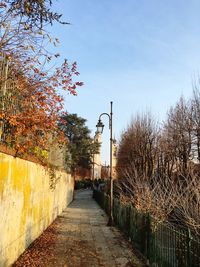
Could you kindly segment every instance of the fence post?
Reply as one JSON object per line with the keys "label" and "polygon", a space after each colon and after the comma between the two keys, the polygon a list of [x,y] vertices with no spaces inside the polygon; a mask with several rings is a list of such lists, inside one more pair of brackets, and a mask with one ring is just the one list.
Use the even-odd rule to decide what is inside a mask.
{"label": "fence post", "polygon": [[127,209],[126,218],[126,222],[127,234],[130,239],[130,220],[131,206],[130,204],[127,204],[126,211]]}
{"label": "fence post", "polygon": [[148,260],[148,255],[149,251],[148,251],[150,239],[150,229],[149,214],[145,213],[143,214],[142,215],[141,221],[140,238],[140,243],[141,251]]}
{"label": "fence post", "polygon": [[187,229],[187,266],[189,267],[193,266],[191,264],[191,252],[190,254],[191,250],[191,242],[192,238],[190,229],[188,227]]}
{"label": "fence post", "polygon": [[147,238],[146,242],[147,258],[147,264],[149,267],[151,255],[151,219],[150,214],[147,214],[146,229],[146,238]]}

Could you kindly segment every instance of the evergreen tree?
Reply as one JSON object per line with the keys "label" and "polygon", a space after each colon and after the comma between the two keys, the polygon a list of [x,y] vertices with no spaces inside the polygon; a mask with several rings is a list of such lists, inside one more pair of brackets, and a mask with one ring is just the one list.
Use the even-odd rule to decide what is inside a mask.
{"label": "evergreen tree", "polygon": [[88,169],[91,167],[93,154],[97,153],[98,152],[99,144],[93,140],[90,136],[90,130],[85,124],[87,120],[81,117],[77,116],[77,114],[66,114],[62,116],[60,127],[69,141],[68,148],[69,152],[71,156],[71,159],[68,158],[67,160],[71,167],[71,170],[74,171],[79,168],[83,168]]}

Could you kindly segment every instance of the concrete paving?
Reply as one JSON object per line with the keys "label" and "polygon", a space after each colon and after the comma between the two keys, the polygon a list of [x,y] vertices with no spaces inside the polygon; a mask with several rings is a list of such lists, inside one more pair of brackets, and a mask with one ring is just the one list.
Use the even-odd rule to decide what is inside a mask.
{"label": "concrete paving", "polygon": [[[92,192],[89,190],[84,190],[77,193],[76,192],[75,199],[65,211],[55,221],[56,240],[54,243],[53,255],[54,254],[53,260],[45,261],[47,266],[49,267],[53,266],[72,267],[97,267],[102,266],[109,267],[142,266],[135,255],[129,242],[127,242],[119,230],[115,227],[108,227],[107,225],[108,219],[106,214],[92,198]],[[23,264],[23,255],[21,259],[21,264]],[[19,264],[15,266],[21,266]],[[30,251],[29,255],[31,255]]]}

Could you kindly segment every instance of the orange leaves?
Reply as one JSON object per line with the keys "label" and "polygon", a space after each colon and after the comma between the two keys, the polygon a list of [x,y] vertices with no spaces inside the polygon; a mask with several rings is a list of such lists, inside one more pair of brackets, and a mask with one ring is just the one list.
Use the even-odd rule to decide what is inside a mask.
{"label": "orange leaves", "polygon": [[[61,94],[69,93],[73,95],[77,94],[76,89],[84,83],[77,81],[73,81],[74,76],[78,77],[77,62],[70,64],[66,59],[62,65],[53,71],[51,64],[54,59],[60,57],[59,53],[49,53],[46,46],[47,42],[56,43],[60,43],[57,38],[53,39],[48,34],[43,27],[37,27],[38,23],[32,24],[31,22],[37,22],[38,14],[36,14],[36,21],[32,18],[32,9],[39,5],[44,1],[20,1],[23,5],[13,5],[13,9],[10,9],[10,14],[5,11],[9,8],[12,1],[0,0],[1,20],[5,35],[3,39],[1,38],[0,46],[1,50],[0,60],[5,62],[8,66],[9,72],[9,82],[14,84],[11,94],[9,85],[8,87],[9,95],[7,104],[3,103],[3,108],[0,107],[0,122],[5,126],[3,135],[6,136],[5,142],[20,151],[30,152],[34,147],[39,146],[44,149],[48,142],[48,136],[52,133],[59,137],[61,134],[57,126],[58,121],[64,105],[64,98]],[[23,16],[21,18],[20,7],[23,12]],[[48,22],[48,18],[44,16]]]}
{"label": "orange leaves", "polygon": [[72,65],[71,71],[74,73],[76,72],[77,68],[77,62],[74,62]]}
{"label": "orange leaves", "polygon": [[15,88],[12,94],[12,100],[14,101],[15,105],[11,107],[7,107],[4,113],[0,111],[0,120],[2,120],[11,137],[8,143],[12,145],[19,153],[26,153],[33,150],[34,147],[38,146],[42,149],[46,149],[48,146],[49,135],[52,134],[57,137],[61,143],[67,142],[62,132],[58,129],[57,125],[64,105],[64,97],[58,93],[58,89],[62,89],[73,95],[77,95],[76,88],[83,85],[83,83],[78,81],[73,82],[72,78],[80,73],[76,72],[77,64],[73,63],[70,67],[66,60],[61,67],[56,69],[54,73],[51,75],[45,71],[41,71],[38,67],[34,67],[34,64],[26,62],[29,66],[23,74],[20,67],[23,62],[18,61],[15,62],[17,67],[11,71],[16,79]]}
{"label": "orange leaves", "polygon": [[4,119],[5,115],[5,113],[0,112],[0,120]]}
{"label": "orange leaves", "polygon": [[85,84],[82,82],[76,82],[75,84],[78,86],[83,86]]}
{"label": "orange leaves", "polygon": [[9,120],[8,120],[10,125],[13,126],[17,126],[18,124],[17,120],[17,116],[10,116]]}
{"label": "orange leaves", "polygon": [[44,267],[49,266],[49,262],[51,262],[55,261],[55,243],[57,239],[57,222],[55,222],[47,228],[38,239],[35,240],[13,265],[13,267],[27,266],[28,267],[38,267],[36,266]]}
{"label": "orange leaves", "polygon": [[40,73],[40,70],[37,68],[33,68],[34,72],[38,74]]}
{"label": "orange leaves", "polygon": [[33,45],[30,45],[31,50],[34,52],[35,52],[35,49]]}

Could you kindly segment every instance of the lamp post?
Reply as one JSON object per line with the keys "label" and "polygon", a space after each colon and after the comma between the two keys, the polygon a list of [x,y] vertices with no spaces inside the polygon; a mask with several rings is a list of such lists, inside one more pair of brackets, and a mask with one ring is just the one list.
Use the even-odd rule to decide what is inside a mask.
{"label": "lamp post", "polygon": [[93,154],[93,166],[92,177],[93,183],[92,181],[93,184],[93,188],[94,186],[94,180],[95,176],[94,169],[94,152]]}
{"label": "lamp post", "polygon": [[110,105],[110,114],[106,113],[104,113],[100,114],[98,122],[96,126],[97,128],[97,132],[99,133],[103,133],[104,124],[102,123],[101,118],[104,115],[108,116],[109,120],[110,138],[110,178],[110,197],[109,217],[108,226],[114,225],[112,224],[114,223],[113,216],[113,185],[112,168],[112,145],[113,141],[112,134],[112,119],[113,113],[112,111],[113,103],[111,100]]}

